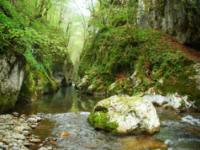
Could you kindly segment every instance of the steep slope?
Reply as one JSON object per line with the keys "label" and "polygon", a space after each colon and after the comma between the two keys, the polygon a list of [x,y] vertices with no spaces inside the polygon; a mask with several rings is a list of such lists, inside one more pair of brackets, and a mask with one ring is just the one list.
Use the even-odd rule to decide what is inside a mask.
{"label": "steep slope", "polygon": [[159,29],[175,37],[180,42],[191,46],[200,49],[200,31],[199,27],[200,25],[200,20],[197,18],[200,18],[200,1],[198,0],[156,0],[158,1],[152,0],[139,0],[138,2],[137,13],[137,24],[144,27],[151,27],[155,29]]}
{"label": "steep slope", "polygon": [[[55,19],[50,22],[47,18],[52,15],[56,18],[55,14],[52,14],[53,10],[49,11],[47,10],[53,9],[53,1],[42,0],[42,1],[35,0],[31,1],[10,1],[4,0],[0,2],[0,65],[1,72],[0,75],[0,112],[8,110],[14,106],[18,99],[28,101],[42,93],[56,90],[60,83],[60,81],[56,79],[55,72],[64,72],[61,68],[60,70],[53,64],[58,64],[62,68],[64,65],[65,60],[69,71],[73,67],[67,52],[67,48],[68,34],[59,28],[59,24],[55,24]],[[54,7],[54,12],[57,11]]]}
{"label": "steep slope", "polygon": [[182,47],[176,46],[171,42],[169,40],[169,36],[156,30],[147,28],[143,28],[137,25],[137,19],[138,3],[135,1],[112,1],[108,2],[103,0],[104,1],[100,1],[100,7],[98,11],[94,13],[90,23],[90,35],[88,40],[86,41],[84,50],[82,56],[79,72],[83,78],[80,83],[79,87],[90,93],[98,92],[110,94],[119,93],[132,95],[132,94],[149,91],[164,94],[177,92],[182,95],[188,95],[193,100],[200,100],[200,92],[198,88],[198,82],[196,78],[200,74],[198,69],[199,64],[189,58],[183,51]]}

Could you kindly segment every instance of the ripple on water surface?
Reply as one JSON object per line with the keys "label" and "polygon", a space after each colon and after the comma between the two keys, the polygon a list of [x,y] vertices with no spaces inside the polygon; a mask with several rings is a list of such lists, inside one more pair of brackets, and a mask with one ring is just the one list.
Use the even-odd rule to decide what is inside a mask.
{"label": "ripple on water surface", "polygon": [[40,124],[39,128],[33,132],[38,135],[43,139],[46,137],[51,136],[58,138],[57,145],[57,149],[64,150],[62,149],[73,150],[134,150],[157,149],[166,149],[166,145],[171,148],[175,150],[199,150],[200,146],[200,125],[198,121],[200,120],[200,114],[178,114],[172,110],[157,109],[161,122],[161,131],[153,136],[142,135],[140,136],[116,136],[100,131],[96,131],[89,125],[87,121],[87,117],[88,113],[78,113],[79,111],[90,112],[97,101],[103,99],[102,97],[92,97],[78,94],[77,91],[72,88],[63,88],[53,95],[47,95],[42,97],[38,100],[27,106],[19,106],[17,110],[22,113],[30,114],[43,113],[48,120],[44,121]]}
{"label": "ripple on water surface", "polygon": [[[106,133],[102,131],[97,131],[88,124],[87,119],[88,113],[64,113],[66,114],[62,114],[48,115],[49,119],[56,122],[57,126],[53,129],[52,134],[53,136],[57,138],[58,145],[58,149],[66,149],[71,150],[75,149],[80,150],[94,150],[92,149],[99,150],[132,150],[134,149],[139,150],[148,149],[146,148],[155,149],[159,148],[163,149],[167,146],[161,141],[154,138],[150,136],[145,135],[141,136],[115,136],[108,133]],[[70,134],[66,137],[61,137],[59,133],[66,132],[66,131]]]}

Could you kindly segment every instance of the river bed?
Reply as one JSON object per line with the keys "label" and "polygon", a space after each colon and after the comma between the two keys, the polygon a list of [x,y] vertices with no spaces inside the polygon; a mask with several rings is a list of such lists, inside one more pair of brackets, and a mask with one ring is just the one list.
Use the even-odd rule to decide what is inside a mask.
{"label": "river bed", "polygon": [[48,95],[41,97],[41,100],[36,101],[26,106],[16,108],[16,111],[23,114],[37,114],[41,115],[46,119],[40,123],[39,127],[32,132],[37,135],[42,139],[47,139],[45,138],[50,137],[56,141],[52,142],[54,149],[65,150],[134,150],[158,149],[181,150],[198,150],[200,147],[200,114],[196,113],[191,114],[185,113],[178,113],[173,110],[167,109],[157,108],[158,113],[161,121],[161,128],[160,132],[152,136],[148,135],[122,136],[114,135],[101,131],[96,131],[89,125],[87,121],[87,117],[89,113],[98,100],[102,100],[102,97],[93,97],[79,94],[74,88],[64,88],[59,90],[56,94],[52,95]]}

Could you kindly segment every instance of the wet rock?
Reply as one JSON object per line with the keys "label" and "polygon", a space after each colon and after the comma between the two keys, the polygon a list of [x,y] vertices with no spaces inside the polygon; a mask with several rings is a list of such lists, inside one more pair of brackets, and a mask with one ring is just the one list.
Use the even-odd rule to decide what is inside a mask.
{"label": "wet rock", "polygon": [[45,147],[42,147],[37,150],[49,150]]}
{"label": "wet rock", "polygon": [[30,132],[26,130],[27,131],[23,131],[22,133],[25,137],[26,136],[30,135]]}
{"label": "wet rock", "polygon": [[19,113],[17,112],[13,112],[12,115],[16,117],[19,117]]}
{"label": "wet rock", "polygon": [[43,119],[41,117],[34,115],[30,116],[27,120],[27,122],[30,128],[31,127],[33,129],[35,129],[38,125],[38,123]]}
{"label": "wet rock", "polygon": [[33,138],[29,140],[30,142],[35,143],[40,143],[42,141],[38,138]]}
{"label": "wet rock", "polygon": [[0,143],[0,149],[4,149],[2,150],[8,149],[8,146],[1,142]]}
{"label": "wet rock", "polygon": [[[42,142],[41,141],[41,140],[31,135],[31,128],[28,126],[32,124],[27,120],[29,120],[31,119],[24,116],[16,117],[13,115],[0,115],[0,149],[11,150],[25,150],[29,149],[26,147],[33,145],[32,143]],[[29,143],[29,136],[34,137]],[[37,118],[37,120],[40,120],[40,118]],[[18,116],[17,113],[16,115]]]}
{"label": "wet rock", "polygon": [[53,148],[50,146],[47,147],[48,150],[52,150]]}
{"label": "wet rock", "polygon": [[33,129],[34,129],[39,125],[37,124],[30,124],[29,126]]}
{"label": "wet rock", "polygon": [[42,118],[38,116],[34,115],[32,115],[32,116],[28,118],[27,122],[32,123],[36,123],[42,120]]}
{"label": "wet rock", "polygon": [[21,125],[14,128],[15,131],[16,129],[16,131],[21,133],[28,134],[25,132],[29,132],[30,128],[27,124],[22,123]]}
{"label": "wet rock", "polygon": [[164,143],[169,146],[172,146],[173,145],[173,141],[172,141],[168,139],[167,140],[166,139]]}
{"label": "wet rock", "polygon": [[151,102],[142,98],[143,97],[135,96],[131,97],[127,96],[113,96],[111,97],[103,100],[97,103],[97,104],[94,108],[94,112],[90,114],[89,118],[89,122],[96,128],[102,129],[122,134],[135,134],[139,132],[146,132],[152,134],[158,131],[159,131],[160,123],[155,109]]}
{"label": "wet rock", "polygon": [[200,126],[200,118],[194,118],[193,116],[189,115],[186,116],[181,119],[182,122],[188,123],[192,125],[195,125]]}
{"label": "wet rock", "polygon": [[12,136],[14,139],[23,140],[25,139],[25,136],[21,134],[17,133],[13,133]]}
{"label": "wet rock", "polygon": [[176,93],[174,94],[170,94],[166,96],[149,94],[150,95],[145,95],[144,98],[150,101],[154,104],[160,106],[166,107],[170,107],[176,110],[181,109],[188,109],[193,107],[194,105],[194,103],[188,101],[188,97],[186,96],[181,96]]}

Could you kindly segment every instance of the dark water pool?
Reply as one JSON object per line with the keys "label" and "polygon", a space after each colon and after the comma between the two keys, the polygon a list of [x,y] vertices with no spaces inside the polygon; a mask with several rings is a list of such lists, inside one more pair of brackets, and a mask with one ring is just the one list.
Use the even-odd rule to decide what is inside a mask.
{"label": "dark water pool", "polygon": [[16,111],[20,113],[27,114],[46,113],[53,113],[53,114],[57,113],[76,112],[83,111],[81,112],[86,112],[91,111],[93,107],[99,100],[103,99],[103,97],[95,97],[82,94],[81,94],[76,90],[72,87],[67,87],[69,88],[61,88],[57,93],[48,95],[45,95],[39,98],[38,100],[26,105],[18,105],[15,110]]}

